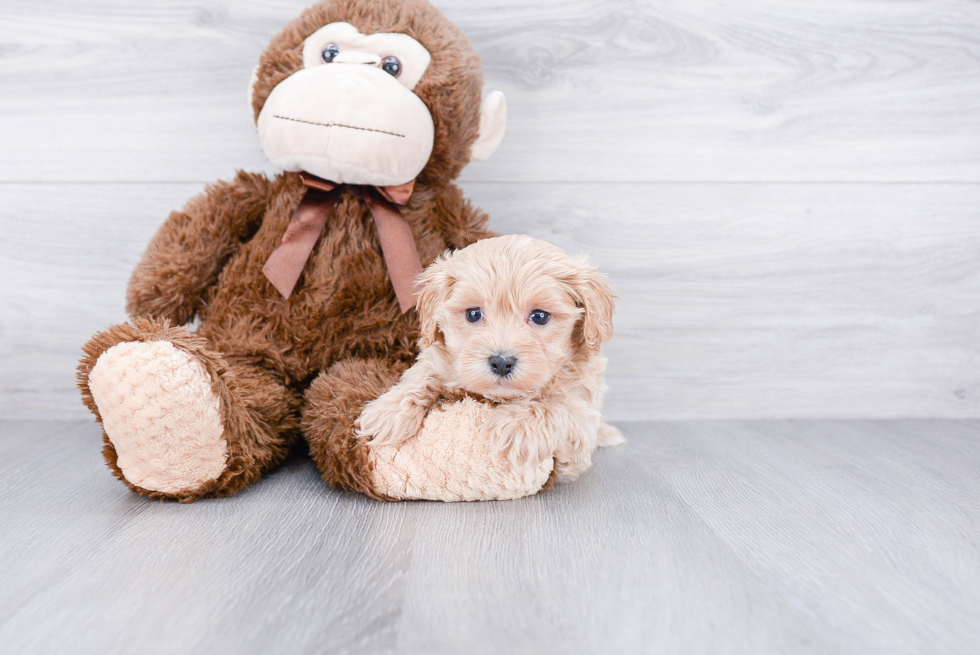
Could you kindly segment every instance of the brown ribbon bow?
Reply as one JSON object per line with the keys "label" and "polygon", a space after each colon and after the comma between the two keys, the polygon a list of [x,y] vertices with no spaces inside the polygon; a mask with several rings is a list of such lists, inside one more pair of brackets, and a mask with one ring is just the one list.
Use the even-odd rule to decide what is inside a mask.
{"label": "brown ribbon bow", "polygon": [[[279,246],[273,251],[263,268],[263,273],[285,298],[289,298],[326,224],[334,205],[338,202],[342,188],[347,185],[333,183],[302,172],[301,177],[307,191],[295,212]],[[388,272],[402,312],[406,313],[415,303],[415,280],[422,267],[410,226],[397,207],[406,205],[414,190],[414,180],[403,185],[383,187],[357,186],[370,210],[376,226]]]}

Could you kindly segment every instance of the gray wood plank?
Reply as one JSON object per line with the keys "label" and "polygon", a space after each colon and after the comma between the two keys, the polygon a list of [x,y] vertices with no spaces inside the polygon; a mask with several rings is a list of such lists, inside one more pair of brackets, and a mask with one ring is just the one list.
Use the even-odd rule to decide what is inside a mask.
{"label": "gray wood plank", "polygon": [[[976,544],[958,537],[980,530],[978,470],[980,439],[975,425],[904,423],[794,423],[742,427],[722,424],[687,437],[689,464],[670,473],[671,484],[691,507],[757,574],[780,586],[797,607],[841,631],[866,635],[864,652],[966,652],[979,644],[980,588],[971,582],[970,570],[979,570]],[[861,609],[873,607],[899,620],[889,631],[868,635],[867,616]],[[840,603],[860,609],[855,613],[839,613]],[[842,574],[826,579],[828,569]]]}
{"label": "gray wood plank", "polygon": [[[35,421],[3,421],[0,425],[0,478],[2,486],[0,501],[0,546],[7,562],[0,570],[0,625],[4,624],[42,592],[44,588],[71,574],[81,563],[97,554],[103,542],[122,529],[147,506],[126,495],[105,493],[108,470],[101,458],[100,434],[94,422],[76,423]],[[0,651],[9,652],[6,645],[0,645]]]}
{"label": "gray wood plank", "polygon": [[[509,134],[495,160],[470,167],[465,179],[487,181],[787,180],[792,181],[980,181],[980,7],[970,0],[881,2],[754,0],[733,5],[722,0],[606,1],[441,0],[437,3],[470,37],[485,61],[488,87],[503,89],[510,102]],[[0,180],[210,181],[240,167],[265,167],[244,97],[250,72],[267,40],[308,3],[304,0],[268,2],[95,0],[81,4],[54,0],[6,0],[0,33],[6,45],[0,58],[0,145]]]}
{"label": "gray wood plank", "polygon": [[609,346],[609,415],[624,419],[843,417],[871,418],[930,417],[966,418],[980,416],[980,261],[980,185],[609,184],[591,188],[562,185],[470,185],[466,187],[476,202],[488,210],[498,231],[531,233],[573,251],[589,253],[610,276],[618,295],[615,338]]}
{"label": "gray wood plank", "polygon": [[[610,392],[606,411],[611,418],[980,417],[980,243],[980,185],[757,185],[627,184],[580,187],[558,184],[523,185],[467,183],[466,192],[492,214],[491,226],[502,232],[524,232],[553,241],[572,252],[589,252],[609,275],[620,297],[616,319],[617,335],[608,347]],[[68,185],[54,196],[38,185],[7,186],[0,210],[0,275],[5,282],[0,301],[0,417],[87,417],[74,387],[74,367],[82,344],[96,331],[123,319],[124,285],[144,246],[165,215],[200,190],[199,184]]]}
{"label": "gray wood plank", "polygon": [[216,652],[575,653],[973,653],[980,637],[980,422],[931,421],[848,422],[672,422],[622,424],[630,444],[598,453],[595,468],[579,481],[532,498],[509,502],[460,504],[416,503],[384,504],[324,488],[310,462],[299,458],[234,498],[183,505],[151,502],[131,494],[100,465],[98,427],[91,423],[0,422],[0,559],[0,653]]}
{"label": "gray wood plank", "polygon": [[[200,652],[204,643],[210,652],[270,652],[300,642],[309,652],[321,637],[339,644],[359,644],[373,652],[385,650],[393,627],[386,620],[398,598],[396,574],[408,554],[400,540],[410,533],[412,512],[370,502],[367,498],[331,493],[308,461],[293,462],[229,502],[202,502],[189,512],[181,505],[150,502],[131,493],[111,477],[101,458],[100,429],[93,423],[75,424],[41,440],[5,434],[29,452],[28,462],[4,475],[0,531],[4,555],[18,554],[16,565],[3,567],[0,652],[178,652]],[[355,570],[359,572],[357,585],[343,585],[344,576]],[[80,606],[73,610],[65,598],[75,598]],[[249,597],[258,603],[251,605],[240,603]],[[306,615],[293,613],[298,605]]]}

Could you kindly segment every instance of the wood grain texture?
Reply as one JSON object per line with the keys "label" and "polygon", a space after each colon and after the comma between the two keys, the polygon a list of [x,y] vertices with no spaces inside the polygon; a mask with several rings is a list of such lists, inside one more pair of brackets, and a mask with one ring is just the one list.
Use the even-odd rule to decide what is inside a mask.
{"label": "wood grain texture", "polygon": [[[469,35],[484,60],[489,88],[503,88],[509,101],[509,133],[495,159],[469,167],[463,185],[501,232],[527,232],[596,257],[619,290],[618,337],[610,346],[611,418],[773,417],[980,417],[980,259],[976,258],[980,227],[980,4],[966,0],[876,2],[751,0],[734,6],[720,0],[604,1],[439,0],[436,4]],[[80,345],[94,332],[122,319],[123,286],[144,245],[165,216],[208,183],[236,169],[271,170],[260,153],[244,95],[251,68],[270,36],[305,6],[307,0],[163,2],[8,0],[0,30],[0,231],[0,417],[82,417],[71,375]]]}
{"label": "wood grain texture", "polygon": [[630,444],[598,453],[594,469],[576,483],[520,501],[463,504],[417,503],[383,504],[325,488],[308,460],[296,460],[234,498],[183,505],[152,502],[130,493],[103,468],[94,423],[0,422],[0,651],[14,653],[208,652],[245,654],[274,652],[425,653],[808,653],[973,654],[980,637],[980,422],[698,422],[622,424]]}
{"label": "wood grain texture", "polygon": [[588,252],[610,276],[618,295],[615,338],[609,346],[609,413],[613,418],[978,417],[980,408],[980,185],[751,185],[649,184],[570,187],[559,185],[469,185],[470,194],[493,215],[495,228],[505,232],[528,232],[575,252]]}
{"label": "wood grain texture", "polygon": [[[469,168],[465,179],[487,181],[789,180],[794,181],[980,181],[980,6],[972,0],[857,0],[755,0],[733,4],[724,0],[606,1],[438,0],[436,4],[466,32],[484,59],[488,87],[505,91],[510,109],[509,134],[495,159]],[[307,4],[307,0],[269,2],[92,0],[81,4],[55,0],[6,0],[3,8],[0,113],[0,180],[210,181],[240,166],[253,170],[267,165],[259,150],[245,98],[250,73],[268,39]]]}
{"label": "wood grain texture", "polygon": [[[642,184],[571,188],[563,184],[498,185],[468,183],[465,191],[494,216],[490,225],[501,232],[525,232],[551,241],[572,252],[588,252],[610,276],[618,295],[617,335],[606,350],[610,360],[607,414],[611,419],[846,417],[980,417],[980,187],[969,185],[718,185]],[[43,197],[45,186],[9,186],[0,214],[0,279],[7,280],[0,310],[0,417],[86,417],[72,377],[81,346],[92,333],[124,319],[124,286],[144,246],[164,216],[202,188],[196,184],[119,185],[66,185],[56,197]]]}

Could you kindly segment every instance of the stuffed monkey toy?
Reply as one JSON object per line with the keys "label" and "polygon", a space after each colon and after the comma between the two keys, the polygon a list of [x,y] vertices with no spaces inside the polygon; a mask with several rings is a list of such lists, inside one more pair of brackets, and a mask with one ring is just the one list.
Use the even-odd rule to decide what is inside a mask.
{"label": "stuffed monkey toy", "polygon": [[[149,244],[129,283],[126,306],[132,321],[100,332],[87,343],[77,373],[83,400],[102,425],[107,466],[133,491],[154,498],[184,501],[235,494],[281,463],[301,439],[328,483],[382,500],[394,499],[370,483],[372,463],[354,424],[363,406],[390,388],[416,356],[420,329],[413,305],[415,275],[447,249],[459,249],[487,236],[486,215],[466,200],[453,181],[471,158],[487,158],[501,141],[505,124],[504,96],[494,91],[481,100],[483,82],[479,58],[460,31],[424,0],[323,0],[305,11],[270,42],[252,77],[251,100],[263,152],[284,172],[272,178],[240,171],[231,181],[217,182],[168,218]],[[197,317],[196,333],[184,327]]]}

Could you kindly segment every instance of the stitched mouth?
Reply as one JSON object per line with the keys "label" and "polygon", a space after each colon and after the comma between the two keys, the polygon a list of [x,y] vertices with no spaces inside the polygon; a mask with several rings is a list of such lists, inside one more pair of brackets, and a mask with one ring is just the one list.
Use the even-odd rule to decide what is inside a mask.
{"label": "stitched mouth", "polygon": [[337,127],[356,130],[380,133],[400,138],[405,138],[405,135],[377,129],[353,126],[337,123],[323,123],[294,118],[274,114],[273,117],[279,119],[317,126],[328,127]]}

